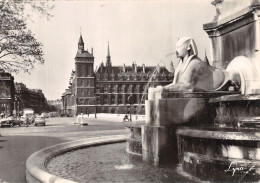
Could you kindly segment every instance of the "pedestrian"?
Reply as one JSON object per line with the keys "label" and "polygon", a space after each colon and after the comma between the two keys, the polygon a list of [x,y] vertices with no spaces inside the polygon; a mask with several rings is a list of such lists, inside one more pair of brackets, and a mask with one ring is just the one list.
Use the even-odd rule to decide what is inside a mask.
{"label": "pedestrian", "polygon": [[27,114],[25,117],[26,126],[28,127],[29,125],[29,118]]}
{"label": "pedestrian", "polygon": [[81,125],[83,122],[83,109],[81,109]]}
{"label": "pedestrian", "polygon": [[126,120],[129,122],[128,115],[126,114],[123,119],[124,123]]}

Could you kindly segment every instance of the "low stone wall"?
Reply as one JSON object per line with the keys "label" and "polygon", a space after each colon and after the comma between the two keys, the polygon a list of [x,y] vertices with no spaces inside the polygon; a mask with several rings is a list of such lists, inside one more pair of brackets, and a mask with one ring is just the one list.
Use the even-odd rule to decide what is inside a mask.
{"label": "low stone wall", "polygon": [[61,178],[51,174],[47,169],[46,167],[49,161],[54,157],[62,154],[72,150],[94,146],[108,144],[117,143],[126,141],[127,137],[126,135],[113,135],[115,136],[110,136],[91,138],[64,143],[49,147],[41,150],[33,154],[27,159],[26,166],[26,179],[27,183],[76,183],[73,181]]}

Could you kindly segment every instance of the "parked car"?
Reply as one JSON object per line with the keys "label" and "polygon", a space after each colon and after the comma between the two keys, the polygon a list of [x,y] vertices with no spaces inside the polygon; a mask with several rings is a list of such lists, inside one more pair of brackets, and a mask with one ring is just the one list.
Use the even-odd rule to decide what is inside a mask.
{"label": "parked car", "polygon": [[[30,124],[34,123],[35,119],[35,118],[34,114],[27,114],[27,115],[29,119],[29,124]],[[23,121],[24,124],[26,124],[26,119],[25,121],[26,117],[24,114],[23,117],[22,115],[20,119]]]}
{"label": "parked car", "polygon": [[13,116],[9,116],[9,117],[1,119],[0,121],[0,125],[1,127],[8,126],[12,127],[17,125],[20,126],[22,126],[20,125],[24,122],[19,118],[14,118]]}
{"label": "parked car", "polygon": [[35,119],[34,125],[37,126],[37,125],[41,125],[45,126],[46,122],[45,117],[39,116],[38,115]]}
{"label": "parked car", "polygon": [[49,117],[48,113],[43,112],[41,115],[41,117],[48,118]]}

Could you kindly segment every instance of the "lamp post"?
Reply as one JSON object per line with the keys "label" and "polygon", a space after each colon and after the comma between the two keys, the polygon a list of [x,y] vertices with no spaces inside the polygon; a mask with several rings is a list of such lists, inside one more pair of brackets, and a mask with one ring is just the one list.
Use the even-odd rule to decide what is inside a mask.
{"label": "lamp post", "polygon": [[4,115],[6,119],[7,115],[7,103],[4,104],[5,111]]}
{"label": "lamp post", "polygon": [[95,118],[97,118],[96,113],[97,113],[96,102],[96,96],[94,96],[95,104]]}
{"label": "lamp post", "polygon": [[21,103],[21,108],[23,108],[24,104],[23,100],[18,96],[20,95],[16,95],[15,101],[16,99],[17,103],[17,113],[19,118],[20,116],[20,101]]}
{"label": "lamp post", "polygon": [[15,94],[14,106],[14,110],[13,111],[15,118],[17,116],[16,109],[16,104],[17,98]]}
{"label": "lamp post", "polygon": [[17,109],[18,117],[20,117],[19,105],[19,101],[18,100],[18,104],[17,108],[19,109]]}

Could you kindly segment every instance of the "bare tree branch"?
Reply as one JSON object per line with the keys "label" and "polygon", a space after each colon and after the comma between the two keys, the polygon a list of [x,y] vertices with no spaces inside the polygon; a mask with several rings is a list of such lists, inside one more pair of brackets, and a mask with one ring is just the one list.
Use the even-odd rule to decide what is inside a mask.
{"label": "bare tree branch", "polygon": [[38,42],[30,30],[27,29],[26,21],[28,20],[28,15],[25,14],[25,8],[28,7],[33,11],[37,11],[41,16],[45,16],[48,20],[52,16],[49,11],[54,7],[49,6],[48,1],[16,0],[0,0],[0,63],[0,67],[10,72],[17,72],[21,71],[28,72],[34,68],[34,64],[44,64],[42,44]]}

